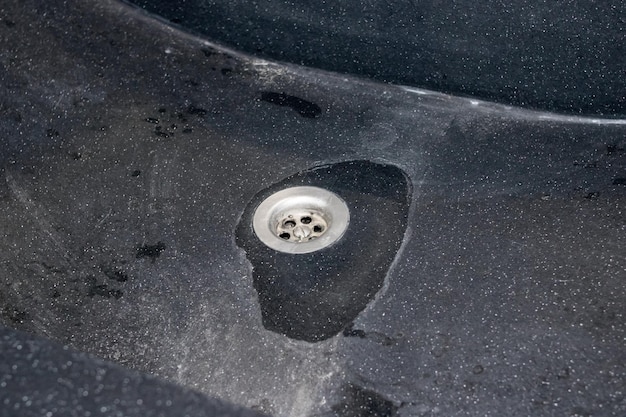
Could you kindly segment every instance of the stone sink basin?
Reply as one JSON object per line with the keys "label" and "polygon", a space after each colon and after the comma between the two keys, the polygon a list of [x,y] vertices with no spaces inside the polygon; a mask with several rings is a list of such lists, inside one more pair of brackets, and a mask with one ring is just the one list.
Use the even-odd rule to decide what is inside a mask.
{"label": "stone sink basin", "polygon": [[[597,9],[572,0],[559,7],[518,1],[495,9],[465,1],[392,3],[314,5],[280,2],[136,2],[146,9],[112,0],[62,1],[7,0],[0,5],[0,351],[0,416],[333,416],[346,417],[471,416],[617,416],[626,414],[626,146],[624,6],[617,1]],[[320,238],[329,241],[311,252],[272,249],[260,241],[252,223],[257,210],[270,195],[294,187],[324,189],[345,203],[350,216],[341,217],[329,201],[277,210],[267,229],[284,247],[301,248]],[[323,234],[343,225],[332,241]]]}

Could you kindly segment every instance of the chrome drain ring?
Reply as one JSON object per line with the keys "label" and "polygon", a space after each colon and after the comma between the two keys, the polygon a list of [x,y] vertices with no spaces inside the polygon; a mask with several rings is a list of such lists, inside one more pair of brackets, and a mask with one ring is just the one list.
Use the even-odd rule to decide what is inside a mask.
{"label": "chrome drain ring", "polygon": [[302,186],[285,189],[271,195],[260,204],[255,211],[253,218],[253,228],[256,235],[264,244],[273,249],[282,252],[296,254],[310,253],[330,246],[342,237],[349,224],[349,210],[345,202],[334,193],[318,187]]}

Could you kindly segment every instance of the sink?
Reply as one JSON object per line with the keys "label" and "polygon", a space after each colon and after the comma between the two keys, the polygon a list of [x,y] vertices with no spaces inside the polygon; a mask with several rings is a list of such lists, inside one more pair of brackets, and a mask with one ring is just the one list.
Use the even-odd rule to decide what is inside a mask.
{"label": "sink", "polygon": [[[625,350],[626,134],[621,43],[608,41],[617,34],[583,27],[576,45],[602,45],[579,59],[592,71],[571,80],[568,62],[536,54],[556,11],[539,8],[535,17],[524,14],[516,30],[535,18],[537,40],[517,55],[535,59],[528,74],[511,62],[501,82],[492,72],[426,77],[408,70],[377,73],[378,64],[363,54],[362,70],[340,66],[346,55],[325,55],[314,43],[295,48],[294,55],[277,55],[274,49],[255,52],[243,40],[242,22],[260,6],[252,6],[233,18],[241,39],[219,38],[198,25],[218,2],[194,2],[174,24],[121,1],[26,1],[7,1],[0,9],[1,163],[0,216],[0,402],[7,415],[270,415],[274,416],[619,415],[624,413]],[[263,244],[253,226],[254,212],[270,195],[294,187],[322,187],[347,205],[350,219],[336,241],[310,253],[283,253]],[[446,16],[463,15],[463,1],[424,16],[424,31]],[[468,46],[474,65],[489,54],[491,68],[507,60],[496,50],[477,54]],[[501,89],[517,75],[534,79],[528,90]],[[424,50],[425,57],[460,70],[457,63],[444,63],[435,43]],[[454,51],[461,52],[463,27],[441,24],[456,36]],[[357,15],[346,5],[330,27]],[[283,18],[270,7],[278,22],[264,29],[284,34]],[[606,14],[609,23],[624,18],[619,4]],[[592,57],[614,57],[599,70]],[[153,2],[142,5],[173,19]],[[517,14],[528,2],[507,8]],[[299,53],[311,58],[299,67]],[[468,17],[485,7],[471,6]],[[299,226],[310,224],[298,213]],[[276,50],[290,52],[280,41]],[[564,64],[556,70],[547,60]],[[562,38],[549,48],[562,48]],[[569,78],[573,89],[561,88]]]}

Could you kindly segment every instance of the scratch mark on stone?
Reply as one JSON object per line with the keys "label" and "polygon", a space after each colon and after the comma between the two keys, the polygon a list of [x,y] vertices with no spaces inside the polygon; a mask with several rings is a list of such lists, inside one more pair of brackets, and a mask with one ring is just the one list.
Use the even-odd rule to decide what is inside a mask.
{"label": "scratch mark on stone", "polygon": [[25,211],[34,221],[46,237],[53,242],[56,249],[66,262],[70,258],[70,253],[63,243],[63,240],[47,217],[44,209],[38,206],[38,204],[32,199],[27,190],[20,186],[9,169],[5,169],[5,174],[6,182],[10,190],[16,201],[24,207]]}

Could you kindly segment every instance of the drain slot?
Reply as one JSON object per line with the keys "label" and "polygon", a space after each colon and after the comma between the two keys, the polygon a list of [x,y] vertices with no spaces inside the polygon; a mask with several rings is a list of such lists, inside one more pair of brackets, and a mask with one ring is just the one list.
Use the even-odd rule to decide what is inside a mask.
{"label": "drain slot", "polygon": [[288,213],[284,215],[282,220],[277,223],[276,232],[281,239],[292,242],[304,242],[319,238],[325,233],[328,227],[328,222],[323,213],[311,210],[297,213]]}
{"label": "drain slot", "polygon": [[322,249],[331,245],[342,237],[349,223],[349,210],[345,202],[336,194],[318,187],[303,186],[285,189],[271,195],[258,206],[254,214],[253,225],[255,233],[260,240],[269,247],[277,251],[295,254],[309,253]]}

